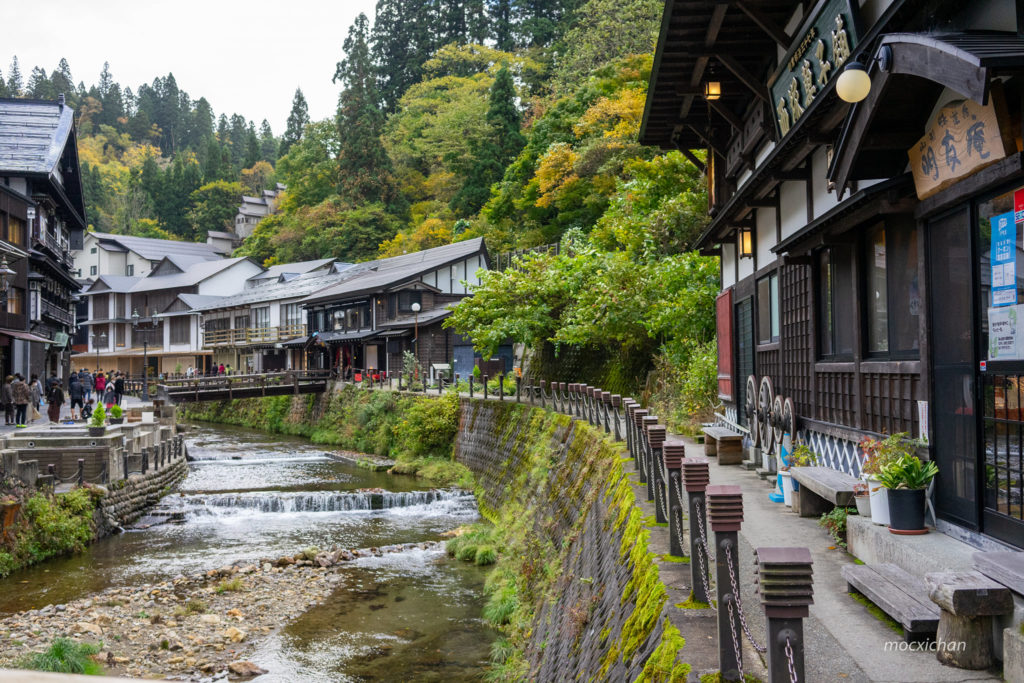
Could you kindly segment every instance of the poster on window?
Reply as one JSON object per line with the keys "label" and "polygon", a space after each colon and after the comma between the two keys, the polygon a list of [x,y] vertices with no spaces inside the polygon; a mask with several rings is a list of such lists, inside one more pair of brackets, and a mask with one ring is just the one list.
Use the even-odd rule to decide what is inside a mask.
{"label": "poster on window", "polygon": [[989,329],[989,343],[988,360],[1018,360],[1024,358],[1024,330],[1022,326],[1024,322],[1024,306],[1019,305],[1000,307],[992,307],[988,309]]}
{"label": "poster on window", "polygon": [[1016,231],[1015,211],[991,217],[991,286],[993,307],[1012,306],[1017,305],[1016,264]]}

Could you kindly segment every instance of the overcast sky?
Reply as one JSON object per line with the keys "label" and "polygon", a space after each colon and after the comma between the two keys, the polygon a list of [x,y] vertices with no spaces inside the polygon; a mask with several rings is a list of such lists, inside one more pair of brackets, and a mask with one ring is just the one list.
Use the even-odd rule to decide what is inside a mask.
{"label": "overcast sky", "polygon": [[139,85],[173,72],[178,85],[194,99],[205,96],[217,114],[238,112],[258,126],[265,117],[278,137],[283,133],[296,86],[303,89],[313,121],[334,115],[339,88],[331,81],[348,27],[361,11],[372,20],[375,0],[249,0],[242,2],[219,0],[36,0],[32,2],[1,1],[0,25],[5,28],[0,47],[0,68],[6,80],[12,56],[17,55],[25,82],[34,65],[53,72],[62,56],[68,60],[76,84],[83,80],[88,87],[97,82],[104,61],[109,61],[114,80],[137,91]]}

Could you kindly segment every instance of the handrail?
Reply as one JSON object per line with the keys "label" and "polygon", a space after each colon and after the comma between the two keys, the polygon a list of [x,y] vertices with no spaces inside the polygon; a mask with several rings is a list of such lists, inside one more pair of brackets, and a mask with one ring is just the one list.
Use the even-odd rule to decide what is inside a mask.
{"label": "handrail", "polygon": [[204,330],[203,335],[203,346],[208,347],[232,345],[241,345],[261,343],[273,343],[285,341],[306,335],[306,324],[294,324],[269,327],[234,328],[219,330]]}

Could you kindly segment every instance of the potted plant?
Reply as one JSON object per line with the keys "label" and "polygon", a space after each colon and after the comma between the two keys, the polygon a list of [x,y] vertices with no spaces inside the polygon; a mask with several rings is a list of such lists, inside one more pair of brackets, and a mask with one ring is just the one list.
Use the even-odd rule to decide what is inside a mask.
{"label": "potted plant", "polygon": [[890,525],[887,488],[881,483],[879,476],[884,467],[903,456],[911,454],[918,442],[906,438],[907,434],[903,432],[891,435],[883,439],[865,438],[859,444],[865,458],[862,464],[861,477],[868,484],[870,507],[870,516],[873,522],[880,525]]}
{"label": "potted plant", "polygon": [[868,484],[864,482],[860,482],[853,485],[853,489],[856,506],[858,514],[863,517],[871,518],[871,508],[869,490]]}
{"label": "potted plant", "polygon": [[124,420],[123,415],[123,408],[119,405],[115,404],[111,406],[110,413],[110,424],[122,424]]}
{"label": "potted plant", "polygon": [[915,456],[907,454],[886,465],[878,476],[887,491],[890,523],[889,528],[892,533],[901,534],[922,534],[927,532],[924,522],[926,488],[939,470],[933,461],[924,462]]}
{"label": "potted plant", "polygon": [[798,443],[790,454],[779,454],[779,481],[786,505],[791,507],[794,505],[793,498],[793,493],[799,491],[799,483],[791,477],[790,467],[801,467],[812,466],[817,463],[817,455],[804,443]]}
{"label": "potted plant", "polygon": [[105,426],[106,416],[106,412],[103,405],[99,403],[93,411],[91,416],[88,430],[90,436],[103,436],[106,430]]}

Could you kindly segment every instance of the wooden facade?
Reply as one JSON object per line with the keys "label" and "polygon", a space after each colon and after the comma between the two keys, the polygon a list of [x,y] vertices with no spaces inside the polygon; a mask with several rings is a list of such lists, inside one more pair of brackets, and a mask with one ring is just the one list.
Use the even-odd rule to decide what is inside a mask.
{"label": "wooden facade", "polygon": [[[794,404],[799,434],[832,466],[858,475],[863,457],[857,445],[861,438],[903,432],[930,440],[930,454],[940,467],[934,500],[941,523],[1024,546],[1024,441],[1009,436],[1023,429],[1024,345],[1007,336],[1004,309],[1024,297],[1024,172],[1022,165],[1021,115],[1024,98],[1024,8],[1011,0],[983,0],[970,4],[916,0],[711,3],[667,1],[640,137],[643,143],[680,150],[708,173],[710,222],[695,248],[720,257],[723,294],[718,298],[719,392],[726,418],[741,430],[750,425],[751,409],[772,410],[760,402],[762,377]],[[1004,276],[989,247],[989,220],[1015,214],[1017,277]],[[855,58],[864,65],[873,84],[865,100],[852,105],[836,96],[836,80]],[[989,318],[998,320],[1004,356],[992,356]],[[711,101],[701,97],[709,81],[719,82],[722,97]]]}

